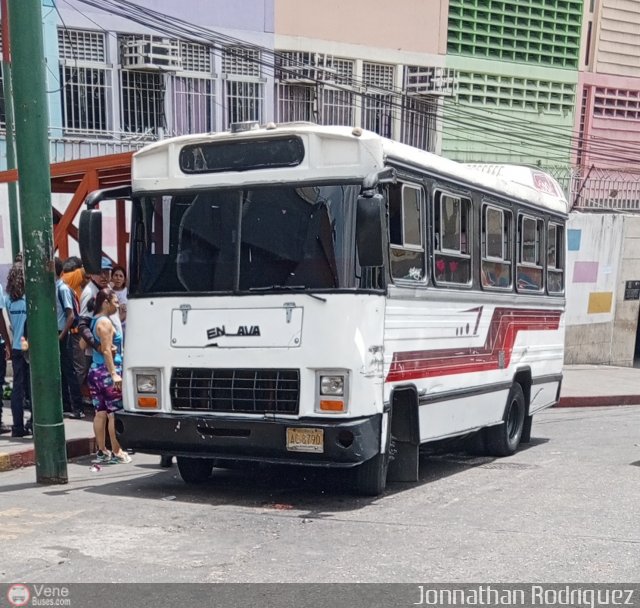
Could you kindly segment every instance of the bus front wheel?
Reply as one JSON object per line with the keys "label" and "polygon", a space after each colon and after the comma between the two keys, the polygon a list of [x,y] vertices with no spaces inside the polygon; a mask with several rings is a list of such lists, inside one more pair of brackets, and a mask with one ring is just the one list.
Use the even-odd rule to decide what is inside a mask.
{"label": "bus front wheel", "polygon": [[387,455],[380,453],[355,468],[355,481],[354,483],[356,491],[361,495],[374,497],[380,495],[384,490],[386,486],[388,463]]}
{"label": "bus front wheel", "polygon": [[178,469],[183,480],[188,484],[200,484],[207,480],[210,476],[212,471],[213,463],[210,459],[183,457],[179,456],[177,459],[177,463]]}
{"label": "bus front wheel", "polygon": [[522,436],[524,426],[526,405],[523,391],[520,383],[514,383],[510,390],[502,423],[498,425],[490,427],[486,429],[486,443],[487,451],[490,455],[497,456],[508,456],[514,454],[518,447]]}

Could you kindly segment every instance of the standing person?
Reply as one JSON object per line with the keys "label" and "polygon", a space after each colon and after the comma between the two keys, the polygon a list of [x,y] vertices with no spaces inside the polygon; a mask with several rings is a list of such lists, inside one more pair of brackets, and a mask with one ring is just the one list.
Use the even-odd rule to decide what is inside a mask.
{"label": "standing person", "polygon": [[[5,306],[5,299],[3,290],[0,284],[0,337],[2,338],[0,341],[0,375],[3,387],[6,379],[7,362],[11,357],[11,341],[5,320],[3,311]],[[2,424],[2,413],[3,409],[1,399],[4,399],[4,389],[3,393],[0,397],[0,434],[9,433],[11,430],[9,426]]]}
{"label": "standing person", "polygon": [[[94,274],[90,275],[90,280],[82,292],[80,300],[80,316],[87,317],[93,316],[93,311],[89,310],[88,304],[97,294],[101,289],[108,288],[110,283],[112,266],[111,260],[106,257],[102,257],[101,270],[100,274]],[[92,361],[92,349],[88,348],[84,350],[84,364],[78,377],[78,382],[81,387],[85,383],[88,371]],[[117,330],[121,333],[121,324],[117,312],[112,319]]]}
{"label": "standing person", "polygon": [[82,396],[74,368],[74,358],[72,336],[72,332],[77,332],[77,322],[79,314],[78,305],[75,299],[75,295],[71,289],[62,279],[63,263],[58,257],[54,259],[56,280],[55,286],[56,296],[57,327],[59,338],[61,381],[63,410],[73,418],[80,419],[85,417],[83,410]]}
{"label": "standing person", "polygon": [[[108,287],[100,290],[95,297],[93,331],[96,346],[93,350],[92,361],[88,376],[89,389],[95,410],[94,429],[98,449],[97,461],[107,463],[131,463],[131,458],[121,447],[116,437],[114,413],[122,408],[122,333],[118,331],[111,318],[118,310],[118,301],[116,293]],[[112,452],[107,451],[105,426],[108,429]]]}
{"label": "standing person", "polygon": [[64,261],[63,266],[63,271],[61,277],[64,282],[73,290],[79,300],[81,298],[82,292],[88,283],[90,279],[84,270],[81,259],[76,256],[71,256]]}
{"label": "standing person", "polygon": [[11,358],[13,366],[13,389],[11,399],[11,406],[13,421],[11,437],[22,437],[33,434],[30,421],[25,424],[24,419],[24,405],[25,399],[30,399],[30,380],[27,348],[22,347],[28,346],[26,341],[27,311],[25,292],[24,272],[22,263],[17,263],[12,266],[7,279],[5,306],[9,314],[13,335]]}
{"label": "standing person", "polygon": [[126,327],[126,319],[128,296],[128,289],[126,283],[126,272],[123,266],[115,265],[113,267],[111,275],[112,279],[111,285],[113,290],[117,293],[119,304],[119,315],[122,326],[123,335]]}

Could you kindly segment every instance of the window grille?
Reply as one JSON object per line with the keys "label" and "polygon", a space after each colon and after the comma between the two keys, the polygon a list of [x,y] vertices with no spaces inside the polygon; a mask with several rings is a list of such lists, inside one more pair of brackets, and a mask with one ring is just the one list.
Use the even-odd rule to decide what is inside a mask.
{"label": "window grille", "polygon": [[459,103],[466,103],[479,106],[509,108],[534,112],[565,115],[573,111],[576,92],[576,85],[571,83],[522,78],[492,74],[487,74],[460,72],[458,82],[458,91],[457,98]]}
{"label": "window grille", "polygon": [[316,70],[316,61],[315,54],[307,52],[298,52],[286,51],[277,53],[275,57],[275,62],[276,68],[275,75],[276,79],[282,82],[291,81],[314,81],[320,77]]}
{"label": "window grille", "polygon": [[229,127],[231,123],[249,121],[263,122],[264,88],[260,77],[261,73],[260,64],[261,56],[258,50],[236,47],[230,47],[225,50],[222,59],[222,69],[225,79],[225,128]]}
{"label": "window grille", "polygon": [[235,122],[254,121],[262,122],[263,102],[263,86],[261,83],[229,80],[226,83],[226,118],[227,122],[226,127]]}
{"label": "window grille", "polygon": [[84,31],[64,29],[58,29],[58,45],[60,60],[88,61],[101,63],[105,63],[106,59],[105,42],[105,35],[101,32]]}
{"label": "window grille", "polygon": [[393,95],[389,93],[394,87],[394,66],[364,62],[363,67],[363,80],[366,87],[366,92],[363,97],[362,127],[389,138],[392,136],[392,117]]}
{"label": "window grille", "polygon": [[222,71],[227,77],[236,76],[245,76],[259,78],[261,74],[260,64],[261,58],[259,50],[239,47],[228,47],[224,52],[222,58]]}
{"label": "window grille", "polygon": [[320,118],[319,123],[325,125],[338,125],[353,126],[355,121],[355,106],[354,93],[347,91],[325,87],[322,92]]}
{"label": "window grille", "polygon": [[406,97],[403,100],[402,110],[401,133],[400,142],[425,150],[433,152],[435,149],[437,130],[436,131],[437,119],[437,99],[433,97],[424,96]]}
{"label": "window grille", "polygon": [[501,61],[514,61],[577,69],[579,60],[583,0],[563,0],[552,2],[544,0],[450,0],[448,26],[448,53]]}
{"label": "window grille", "polygon": [[[323,54],[292,51],[280,51],[276,56],[276,77],[279,81],[276,86],[277,106],[277,120],[282,122],[297,121],[309,121],[327,125],[354,125],[354,94],[351,90],[354,68],[354,61]],[[339,89],[331,85],[340,85]]]}
{"label": "window grille", "polygon": [[214,93],[214,82],[207,78],[199,78],[181,77],[175,76],[173,80],[173,133],[177,135],[195,133],[210,132],[214,131],[214,123],[213,119],[215,98]]}
{"label": "window grille", "polygon": [[78,30],[58,29],[58,43],[60,62],[61,97],[64,133],[69,134],[104,134],[111,130],[111,121],[110,106],[112,97],[111,70],[106,62],[106,46],[104,33]]}
{"label": "window grille", "polygon": [[276,119],[279,122],[297,122],[301,121],[316,122],[317,108],[317,88],[314,86],[298,84],[289,84],[279,83],[277,86],[277,96]]}
{"label": "window grille", "polygon": [[179,42],[179,48],[182,65],[182,71],[199,72],[210,74],[212,73],[211,55],[208,47],[202,44],[183,42]]}
{"label": "window grille", "polygon": [[446,95],[450,96],[455,93],[457,81],[457,75],[456,70],[450,68],[426,66],[405,66],[404,75],[404,90],[407,95]]}
{"label": "window grille", "polygon": [[60,77],[63,84],[61,90],[63,111],[64,129],[66,134],[81,133],[106,132],[110,130],[110,118],[108,101],[111,97],[111,88],[109,71],[105,69],[85,67],[75,67],[63,64],[60,68]]}
{"label": "window grille", "polygon": [[126,132],[157,136],[160,129],[166,128],[164,104],[165,84],[163,74],[155,71],[144,72],[128,70],[121,70],[122,118],[122,129]]}
{"label": "window grille", "polygon": [[640,119],[640,91],[636,90],[596,87],[594,101],[594,116],[605,118],[636,121]]}

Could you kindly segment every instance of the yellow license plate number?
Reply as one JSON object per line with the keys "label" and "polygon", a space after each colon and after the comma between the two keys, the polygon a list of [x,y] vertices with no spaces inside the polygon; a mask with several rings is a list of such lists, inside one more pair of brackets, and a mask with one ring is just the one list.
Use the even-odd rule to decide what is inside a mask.
{"label": "yellow license plate number", "polygon": [[324,453],[324,433],[323,429],[304,428],[287,428],[286,445],[287,450],[291,451],[317,453]]}

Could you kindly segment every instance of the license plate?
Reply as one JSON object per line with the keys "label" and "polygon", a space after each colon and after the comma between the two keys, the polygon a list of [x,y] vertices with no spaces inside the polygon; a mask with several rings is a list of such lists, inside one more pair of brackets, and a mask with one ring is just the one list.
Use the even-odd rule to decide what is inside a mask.
{"label": "license plate", "polygon": [[286,444],[287,450],[292,451],[318,453],[324,453],[324,448],[323,444],[324,438],[324,433],[323,429],[304,428],[287,428],[287,433]]}

